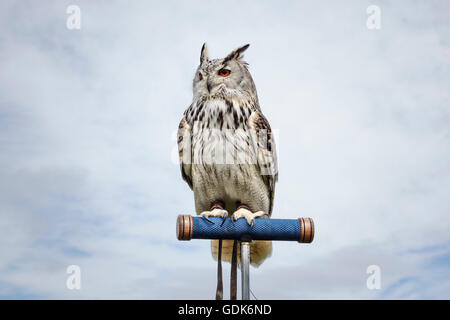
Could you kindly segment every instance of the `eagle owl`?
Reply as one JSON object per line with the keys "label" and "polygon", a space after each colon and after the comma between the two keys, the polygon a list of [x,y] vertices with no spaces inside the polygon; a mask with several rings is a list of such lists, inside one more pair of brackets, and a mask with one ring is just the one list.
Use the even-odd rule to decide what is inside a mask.
{"label": "eagle owl", "polygon": [[[277,163],[274,139],[269,123],[262,113],[259,104],[255,85],[248,69],[248,64],[242,60],[244,51],[248,48],[248,44],[238,48],[222,59],[209,59],[205,42],[201,50],[200,61],[193,82],[193,101],[185,112],[179,126],[178,137],[178,146],[182,176],[194,193],[196,214],[207,219],[212,216],[236,219],[245,218],[251,226],[255,218],[270,218],[273,206],[275,186],[277,179]],[[250,249],[251,265],[258,266],[271,255],[272,245],[270,241],[253,241]],[[223,261],[231,261],[233,241],[223,240],[221,253]],[[212,256],[217,259],[218,253],[218,240],[211,240]]]}

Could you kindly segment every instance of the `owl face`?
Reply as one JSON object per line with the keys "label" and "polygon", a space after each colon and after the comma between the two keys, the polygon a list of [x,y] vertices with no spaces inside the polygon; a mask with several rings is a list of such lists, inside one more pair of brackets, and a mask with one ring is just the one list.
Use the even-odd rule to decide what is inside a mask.
{"label": "owl face", "polygon": [[247,63],[242,60],[242,54],[250,45],[246,45],[238,48],[231,52],[226,58],[209,60],[207,52],[206,44],[204,44],[201,51],[200,64],[196,72],[193,83],[194,98],[230,98],[249,97],[256,96],[256,90],[251,76],[247,67]]}

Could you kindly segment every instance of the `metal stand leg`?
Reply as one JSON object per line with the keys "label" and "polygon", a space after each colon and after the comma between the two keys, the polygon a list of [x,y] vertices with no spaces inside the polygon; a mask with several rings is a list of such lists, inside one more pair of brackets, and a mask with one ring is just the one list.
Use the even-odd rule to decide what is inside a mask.
{"label": "metal stand leg", "polygon": [[242,300],[250,300],[249,274],[250,254],[250,243],[248,242],[241,242],[241,270],[242,292]]}

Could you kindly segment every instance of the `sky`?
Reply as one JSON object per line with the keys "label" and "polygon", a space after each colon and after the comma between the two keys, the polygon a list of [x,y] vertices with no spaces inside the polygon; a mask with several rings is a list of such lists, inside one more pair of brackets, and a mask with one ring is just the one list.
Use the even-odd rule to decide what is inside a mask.
{"label": "sky", "polygon": [[[182,179],[177,161],[176,128],[192,98],[192,80],[199,61],[201,45],[207,41],[211,58],[223,57],[236,47],[251,43],[244,55],[257,88],[261,108],[276,133],[280,175],[276,189],[273,218],[313,217],[316,229],[314,243],[274,242],[272,258],[250,271],[251,290],[258,299],[450,299],[450,111],[449,94],[450,72],[450,4],[446,1],[226,1],[104,1],[100,0],[38,1],[0,1],[0,299],[214,299],[216,283],[216,263],[211,257],[209,240],[179,242],[174,234],[178,214],[195,214],[192,191]],[[66,285],[70,265],[80,266],[81,289],[70,290]],[[67,28],[67,9],[71,4],[80,7],[80,29]],[[371,4],[380,7],[380,29],[369,29],[367,9]],[[367,267],[374,265],[380,269],[380,289],[369,289]],[[225,297],[229,297],[228,284],[230,265],[224,265]]]}

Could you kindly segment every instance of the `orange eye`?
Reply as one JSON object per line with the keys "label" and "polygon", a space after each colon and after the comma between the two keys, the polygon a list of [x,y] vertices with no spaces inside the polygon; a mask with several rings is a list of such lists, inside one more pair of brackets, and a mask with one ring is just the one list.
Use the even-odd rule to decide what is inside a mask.
{"label": "orange eye", "polygon": [[219,70],[218,74],[223,77],[228,77],[226,76],[230,75],[230,70],[226,69],[222,69],[220,70]]}

